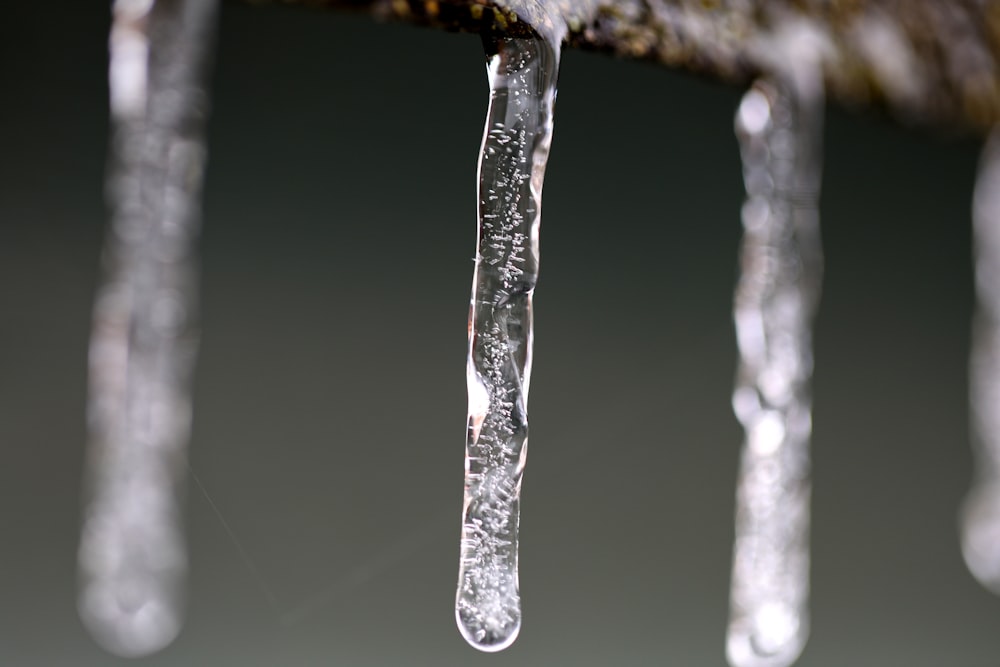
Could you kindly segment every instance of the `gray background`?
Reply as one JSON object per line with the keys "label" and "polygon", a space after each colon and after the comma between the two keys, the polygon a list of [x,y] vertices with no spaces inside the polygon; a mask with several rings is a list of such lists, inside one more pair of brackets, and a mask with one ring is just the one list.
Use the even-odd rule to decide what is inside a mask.
{"label": "gray background", "polygon": [[[201,355],[191,464],[209,496],[191,484],[188,507],[193,572],[188,624],[174,646],[135,665],[233,667],[292,665],[645,665],[722,666],[734,484],[740,432],[728,406],[736,357],[730,314],[742,197],[740,168],[731,126],[739,91],[642,64],[575,52],[565,54],[545,202],[532,398],[532,449],[524,486],[521,559],[524,626],[519,641],[505,653],[485,656],[464,645],[452,621],[463,469],[465,336],[475,234],[475,165],[488,92],[478,38],[372,22],[363,16],[227,4],[222,16],[205,210]],[[828,273],[816,337],[814,547],[814,630],[801,667],[1000,665],[1000,601],[981,590],[963,569],[954,519],[971,474],[966,413],[971,286],[969,212],[977,144],[904,131],[877,117],[830,110],[822,210]],[[5,7],[0,25],[0,587],[0,666],[83,667],[121,664],[92,644],[75,616],[74,587],[88,326],[103,227],[102,178],[107,133],[106,42],[109,14],[103,3],[15,3]]]}

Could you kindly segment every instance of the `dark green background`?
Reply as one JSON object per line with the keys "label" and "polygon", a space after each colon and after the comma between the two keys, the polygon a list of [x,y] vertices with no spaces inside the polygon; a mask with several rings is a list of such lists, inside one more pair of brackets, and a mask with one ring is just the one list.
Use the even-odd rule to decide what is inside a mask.
{"label": "dark green background", "polygon": [[[453,621],[463,463],[466,323],[475,235],[475,167],[487,97],[484,60],[478,38],[376,23],[363,16],[227,4],[222,15],[205,205],[201,358],[197,374],[192,466],[238,540],[239,547],[193,483],[188,505],[193,570],[188,624],[174,646],[135,665],[192,667],[532,665],[722,667],[735,473],[741,434],[728,405],[736,357],[730,316],[743,188],[731,120],[740,91],[649,66],[569,51],[564,57],[553,149],[546,185],[532,398],[532,449],[524,486],[521,568],[524,626],[516,645],[491,657],[464,646]],[[918,135],[881,120],[832,109],[829,115],[822,215],[827,256],[825,293],[816,333],[813,635],[800,667],[993,667],[1000,664],[1000,602],[979,588],[963,568],[954,519],[971,474],[966,413],[971,284],[969,214],[977,144]],[[74,599],[88,325],[103,227],[102,178],[107,133],[106,41],[109,13],[103,3],[14,3],[4,8],[0,26],[0,560],[0,666],[87,667],[121,664],[93,645],[77,621]]]}

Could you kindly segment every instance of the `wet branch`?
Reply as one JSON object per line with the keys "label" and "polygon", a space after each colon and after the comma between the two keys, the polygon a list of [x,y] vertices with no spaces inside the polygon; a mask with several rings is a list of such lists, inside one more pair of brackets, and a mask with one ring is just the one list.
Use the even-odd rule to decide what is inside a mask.
{"label": "wet branch", "polygon": [[760,73],[778,73],[808,50],[821,69],[829,98],[846,106],[881,106],[902,122],[973,130],[982,133],[1000,121],[1000,0],[276,0],[288,4],[362,11],[379,18],[463,32],[516,31],[539,18],[565,24],[568,43],[573,47],[610,53],[627,58],[649,60],[731,82],[747,84]]}

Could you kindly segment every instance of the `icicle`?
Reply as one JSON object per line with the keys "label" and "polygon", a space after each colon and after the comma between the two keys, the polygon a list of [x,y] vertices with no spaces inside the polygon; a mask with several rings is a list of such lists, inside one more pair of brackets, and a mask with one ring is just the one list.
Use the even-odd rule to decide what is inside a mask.
{"label": "icicle", "polygon": [[970,373],[971,426],[976,466],[974,485],[964,504],[961,520],[963,554],[970,571],[986,587],[1000,595],[1000,130],[995,130],[987,143],[982,156],[974,195],[973,220],[975,263],[975,280],[978,303],[974,326]]}
{"label": "icicle", "polygon": [[81,617],[97,641],[112,653],[135,657],[157,651],[171,642],[180,630],[187,559],[181,522],[180,495],[190,421],[190,377],[196,350],[194,241],[199,225],[199,198],[205,149],[200,133],[208,109],[203,73],[216,10],[216,0],[115,0],[110,41],[110,86],[113,139],[108,191],[111,220],[103,256],[104,277],[96,298],[90,354],[86,499],[79,553]]}
{"label": "icicle", "polygon": [[560,42],[539,37],[500,37],[484,39],[487,50],[490,102],[479,165],[479,211],[478,244],[471,308],[467,375],[469,406],[460,571],[456,601],[456,616],[461,633],[472,646],[484,651],[500,651],[511,644],[519,632],[521,617],[518,581],[518,532],[520,483],[525,462],[528,428],[526,411],[532,351],[532,295],[538,271],[538,241],[543,177],[552,134]]}
{"label": "icicle", "polygon": [[736,527],[727,656],[732,667],[788,667],[799,657],[808,635],[810,460],[810,380],[812,368],[811,323],[819,295],[822,265],[817,205],[820,171],[822,95],[814,81],[805,80],[806,85],[785,85],[760,80],[745,94],[736,117],[747,195],[742,214],[744,233],[741,264],[742,271],[735,299],[735,321],[741,362],[733,399],[734,410],[745,431],[737,494]]}

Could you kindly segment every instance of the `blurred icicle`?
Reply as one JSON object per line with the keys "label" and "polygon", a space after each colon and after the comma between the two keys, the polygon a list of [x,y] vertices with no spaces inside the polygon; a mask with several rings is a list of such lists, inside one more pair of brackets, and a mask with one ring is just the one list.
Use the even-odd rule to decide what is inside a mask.
{"label": "blurred icicle", "polygon": [[110,99],[113,135],[107,188],[111,218],[102,259],[104,276],[96,298],[89,362],[88,443],[84,514],[79,552],[81,617],[96,640],[110,652],[129,657],[148,654],[167,646],[181,630],[187,559],[181,516],[182,482],[191,417],[190,380],[197,344],[194,321],[196,305],[195,241],[199,227],[199,202],[205,154],[202,132],[208,105],[205,66],[213,36],[217,0],[115,0],[110,41]]}
{"label": "blurred icicle", "polygon": [[736,116],[736,130],[740,144],[747,197],[742,210],[743,234],[740,281],[736,291],[734,315],[741,363],[733,397],[734,410],[745,431],[737,493],[736,526],[727,648],[728,662],[734,667],[788,667],[799,657],[808,637],[811,394],[812,352],[812,322],[820,293],[822,258],[817,205],[821,171],[822,81],[806,67],[794,76],[759,81],[745,94]]}
{"label": "blurred icicle", "polygon": [[975,266],[975,282],[978,305],[974,323],[970,373],[971,428],[976,465],[974,485],[964,504],[961,519],[962,547],[965,560],[971,572],[985,586],[1000,595],[1000,129],[993,132],[984,149],[980,163],[973,204],[973,223]]}

